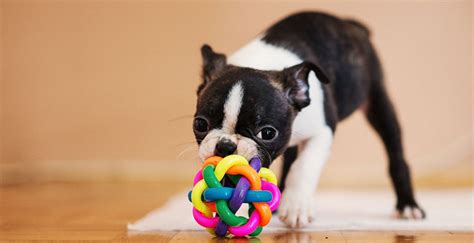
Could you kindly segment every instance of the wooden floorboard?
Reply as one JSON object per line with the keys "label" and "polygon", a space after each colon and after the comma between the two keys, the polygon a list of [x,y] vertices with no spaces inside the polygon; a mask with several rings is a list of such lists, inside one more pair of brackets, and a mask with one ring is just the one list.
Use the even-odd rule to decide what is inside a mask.
{"label": "wooden floorboard", "polygon": [[126,242],[251,242],[473,242],[473,236],[472,232],[380,232],[340,231],[318,232],[296,232],[292,231],[278,232],[265,232],[257,238],[240,238],[228,239],[214,238],[204,231],[158,232],[136,233],[127,232],[126,227],[127,223],[136,220],[149,211],[163,204],[169,196],[186,188],[187,184],[166,182],[160,183],[149,183],[130,182],[126,183],[57,183],[12,185],[0,187],[0,242],[29,241],[98,240],[106,240]]}

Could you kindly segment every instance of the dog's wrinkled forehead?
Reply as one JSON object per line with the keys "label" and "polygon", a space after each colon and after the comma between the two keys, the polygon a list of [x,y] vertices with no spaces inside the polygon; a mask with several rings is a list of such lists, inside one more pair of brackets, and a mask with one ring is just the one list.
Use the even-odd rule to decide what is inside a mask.
{"label": "dog's wrinkled forehead", "polygon": [[258,125],[259,121],[262,117],[271,117],[272,111],[276,117],[279,113],[278,109],[286,108],[286,102],[280,94],[278,90],[265,75],[254,72],[248,72],[240,70],[239,72],[231,72],[209,83],[202,91],[199,96],[196,115],[208,118],[211,128],[221,128],[228,133],[233,133],[238,125]]}

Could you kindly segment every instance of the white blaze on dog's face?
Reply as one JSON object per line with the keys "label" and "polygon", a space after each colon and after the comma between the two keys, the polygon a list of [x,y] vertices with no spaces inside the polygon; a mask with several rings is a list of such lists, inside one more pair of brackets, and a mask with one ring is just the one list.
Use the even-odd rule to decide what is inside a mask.
{"label": "white blaze on dog's face", "polygon": [[[203,160],[216,154],[222,156],[235,153],[241,155],[247,159],[250,159],[258,154],[257,144],[252,140],[236,133],[235,131],[240,111],[241,110],[244,92],[241,82],[238,82],[233,85],[228,94],[223,107],[224,118],[220,127],[210,130],[203,140],[201,141],[199,149],[199,157]],[[202,121],[198,121],[197,123],[202,123]],[[195,127],[196,130],[199,127]]]}

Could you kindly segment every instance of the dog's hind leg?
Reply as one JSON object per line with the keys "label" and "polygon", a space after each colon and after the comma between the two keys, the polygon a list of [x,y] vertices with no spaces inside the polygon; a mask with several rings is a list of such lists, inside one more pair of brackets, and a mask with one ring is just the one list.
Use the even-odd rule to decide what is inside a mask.
{"label": "dog's hind leg", "polygon": [[365,107],[366,116],[369,122],[379,135],[383,141],[384,145],[386,149],[389,161],[389,171],[391,179],[397,198],[396,208],[398,217],[403,218],[415,218],[417,219],[425,217],[425,213],[418,205],[414,197],[410,175],[409,167],[405,159],[402,142],[402,132],[393,106],[384,87],[382,80],[376,80],[376,82],[372,82],[369,92],[367,103]]}

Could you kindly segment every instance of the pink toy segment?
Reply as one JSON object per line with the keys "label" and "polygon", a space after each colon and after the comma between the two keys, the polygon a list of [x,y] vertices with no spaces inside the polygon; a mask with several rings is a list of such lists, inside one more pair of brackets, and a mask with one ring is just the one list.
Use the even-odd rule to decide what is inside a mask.
{"label": "pink toy segment", "polygon": [[197,223],[204,227],[209,228],[215,228],[219,220],[219,217],[215,217],[211,218],[207,217],[200,212],[195,208],[193,208],[193,216]]}
{"label": "pink toy segment", "polygon": [[193,185],[196,185],[199,181],[203,179],[202,172],[202,170],[199,170],[196,174],[193,181]]}
{"label": "pink toy segment", "polygon": [[271,183],[264,181],[262,181],[262,190],[265,190],[270,191],[273,197],[271,201],[268,204],[272,212],[274,212],[278,207],[280,203],[281,195],[281,193],[278,187],[275,185]]}
{"label": "pink toy segment", "polygon": [[248,221],[245,225],[239,226],[230,226],[229,228],[229,232],[234,235],[237,236],[245,236],[251,234],[259,225],[260,220],[260,216],[258,212],[256,211],[254,211],[251,215]]}

